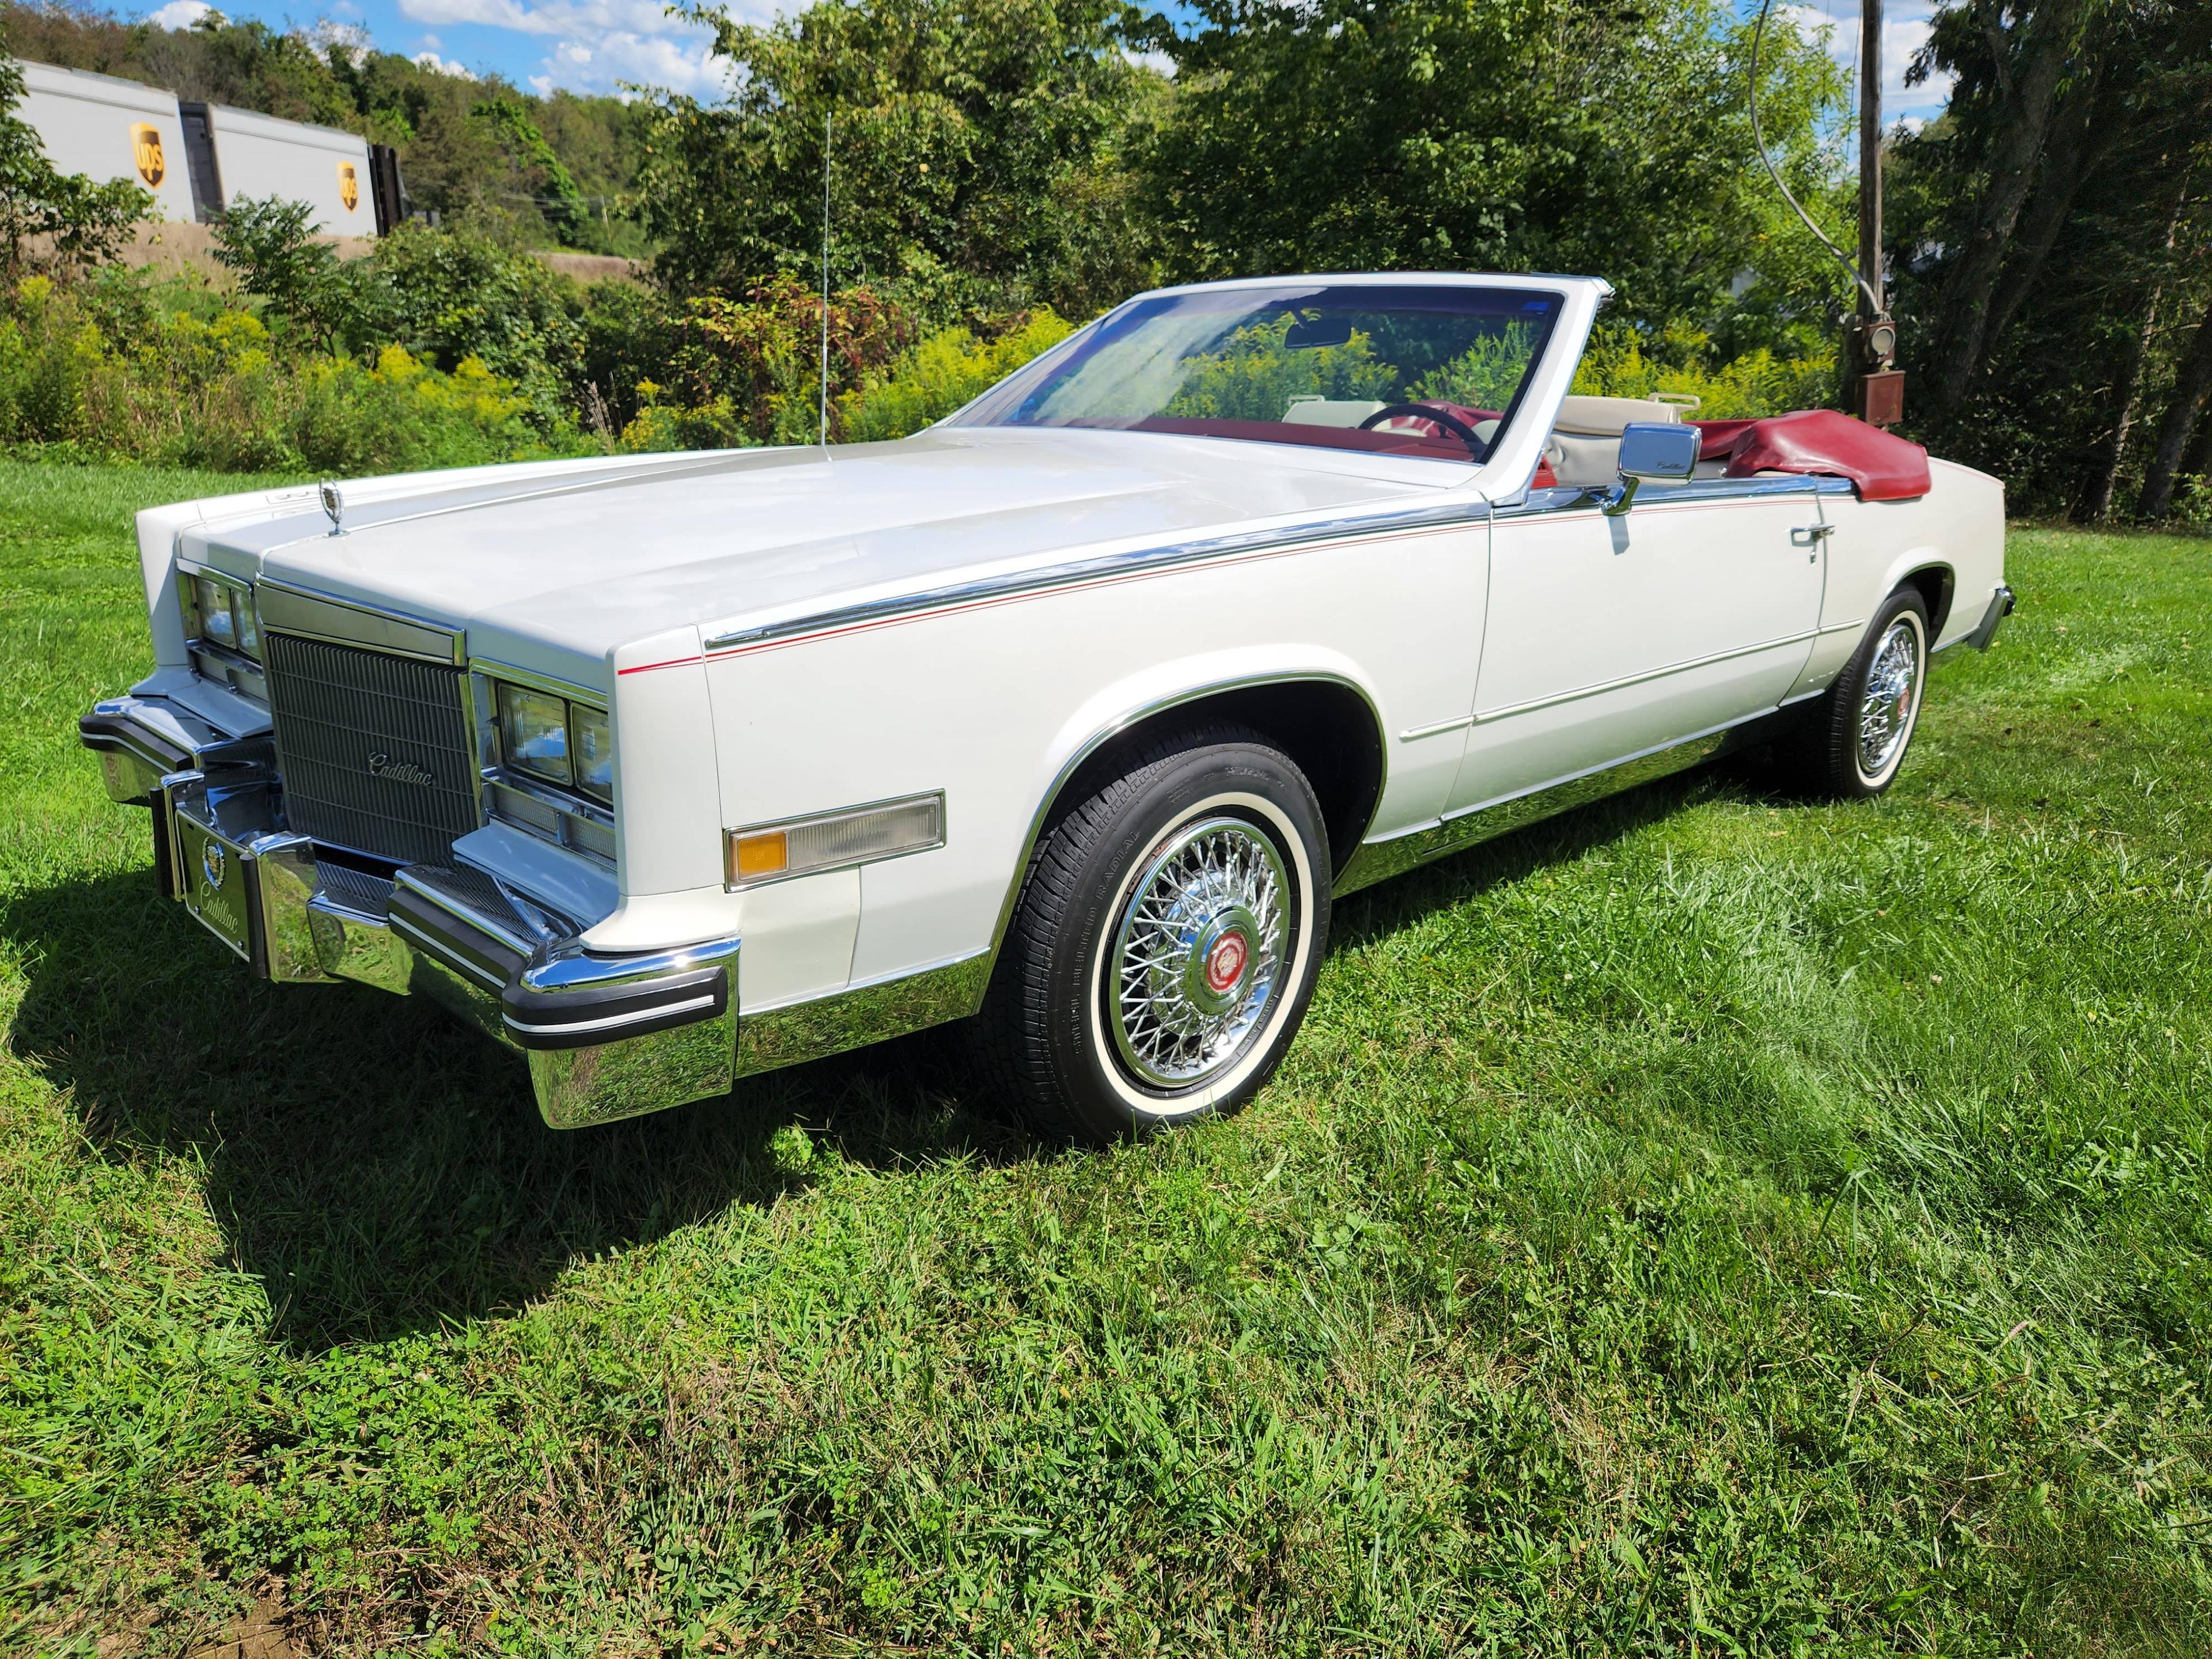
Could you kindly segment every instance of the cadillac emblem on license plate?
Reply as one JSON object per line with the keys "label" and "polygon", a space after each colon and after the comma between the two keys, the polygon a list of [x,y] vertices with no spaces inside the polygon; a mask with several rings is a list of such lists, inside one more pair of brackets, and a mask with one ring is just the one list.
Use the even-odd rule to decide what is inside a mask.
{"label": "cadillac emblem on license plate", "polygon": [[252,961],[251,907],[249,895],[252,876],[246,861],[222,838],[181,811],[174,821],[185,886],[185,903],[192,915],[246,960]]}

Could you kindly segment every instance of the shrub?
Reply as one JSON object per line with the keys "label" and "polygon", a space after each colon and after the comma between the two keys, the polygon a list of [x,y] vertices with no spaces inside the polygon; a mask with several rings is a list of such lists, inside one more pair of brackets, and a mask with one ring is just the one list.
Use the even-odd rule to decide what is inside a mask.
{"label": "shrub", "polygon": [[607,436],[623,429],[648,401],[642,389],[665,375],[676,348],[678,316],[661,293],[620,280],[593,284],[585,290],[585,304],[577,321],[582,342],[576,374],[581,422],[586,428]]}
{"label": "shrub", "polygon": [[[779,278],[754,289],[742,302],[714,295],[691,299],[676,321],[665,376],[655,375],[646,440],[623,439],[627,447],[673,447],[660,441],[679,428],[778,443],[811,443],[820,436],[822,301],[794,279]],[[885,368],[913,340],[911,318],[897,303],[868,289],[857,288],[835,293],[829,307],[830,392],[833,400]]]}
{"label": "shrub", "polygon": [[1779,359],[1764,347],[1711,368],[1703,365],[1697,354],[1705,343],[1702,335],[1671,336],[1657,348],[1680,356],[1674,364],[1645,351],[1644,343],[1633,337],[1594,337],[1578,368],[1571,389],[1578,394],[1646,398],[1656,393],[1694,395],[1699,401],[1694,414],[1705,419],[1747,418],[1831,405],[1835,395],[1838,373],[1833,353]]}
{"label": "shrub", "polygon": [[1068,336],[1073,326],[1047,307],[1014,316],[994,337],[981,337],[966,327],[954,327],[929,336],[877,375],[838,398],[837,413],[840,436],[851,442],[907,436],[951,413]]}
{"label": "shrub", "polygon": [[46,276],[31,276],[18,284],[13,314],[0,320],[0,437],[44,442],[74,441],[88,434],[88,388],[104,356],[99,331],[69,293]]}
{"label": "shrub", "polygon": [[295,451],[308,466],[319,471],[350,474],[485,464],[527,453],[536,447],[537,434],[526,415],[530,404],[511,382],[495,375],[477,357],[464,358],[449,374],[419,362],[401,346],[386,346],[372,369],[350,358],[330,358],[310,366],[301,377],[301,393],[293,426]]}
{"label": "shrub", "polygon": [[318,238],[312,225],[316,210],[307,203],[242,197],[230,206],[213,228],[213,258],[237,274],[240,290],[262,300],[287,320],[325,341],[352,333],[359,303],[332,245]]}
{"label": "shrub", "polygon": [[[371,364],[352,356],[281,351],[279,338],[251,311],[151,302],[144,288],[131,290],[140,303],[36,276],[20,283],[0,307],[0,440],[44,444],[71,443],[94,453],[229,470],[308,470],[356,473],[480,464],[580,449],[574,424],[562,416],[548,430],[524,391],[472,356],[444,372],[398,346],[386,346]],[[102,318],[130,324],[104,330]]]}

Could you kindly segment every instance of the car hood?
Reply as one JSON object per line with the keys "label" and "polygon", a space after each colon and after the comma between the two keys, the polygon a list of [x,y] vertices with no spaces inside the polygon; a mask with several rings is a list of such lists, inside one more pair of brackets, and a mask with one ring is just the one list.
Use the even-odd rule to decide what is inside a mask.
{"label": "car hood", "polygon": [[182,532],[181,551],[216,568],[467,629],[471,653],[597,684],[617,647],[682,629],[734,629],[819,607],[1058,561],[1075,550],[1100,550],[1433,494],[1468,481],[1474,469],[1384,456],[1133,433],[938,428],[893,443],[716,453],[440,474],[343,487],[342,533],[334,534],[313,491],[300,491],[246,521],[218,520]]}

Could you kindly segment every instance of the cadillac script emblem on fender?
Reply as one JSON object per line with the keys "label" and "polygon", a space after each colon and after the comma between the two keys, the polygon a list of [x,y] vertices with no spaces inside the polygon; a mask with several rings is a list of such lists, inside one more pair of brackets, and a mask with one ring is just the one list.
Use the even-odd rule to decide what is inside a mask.
{"label": "cadillac script emblem on fender", "polygon": [[203,843],[201,860],[202,870],[210,890],[221,890],[227,876],[227,855],[223,844],[211,838]]}
{"label": "cadillac script emblem on fender", "polygon": [[434,781],[433,775],[424,768],[403,759],[395,759],[382,752],[369,755],[368,765],[371,775],[380,779],[420,787],[428,787]]}

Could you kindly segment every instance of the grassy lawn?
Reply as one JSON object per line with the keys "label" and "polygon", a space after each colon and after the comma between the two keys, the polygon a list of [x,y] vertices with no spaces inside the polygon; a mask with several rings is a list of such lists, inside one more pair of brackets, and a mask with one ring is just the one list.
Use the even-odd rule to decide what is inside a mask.
{"label": "grassy lawn", "polygon": [[1243,1118],[1103,1153],[1040,1147],[977,1093],[953,1042],[936,1035],[743,1085],[738,1097],[590,1133],[543,1129],[520,1066],[428,1007],[358,989],[257,986],[152,885],[145,815],[107,805],[73,719],[149,659],[127,512],[235,479],[0,464],[0,1650],[189,1650],[258,1601],[301,1650],[554,1653],[2191,1653],[2212,1648],[2212,544],[2017,529],[2009,556],[2022,609],[1992,653],[1942,659],[1912,759],[1881,803],[1813,809],[1768,797],[1750,773],[1691,775],[1571,815],[1346,902],[1307,1032],[1277,1082]]}

